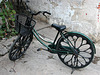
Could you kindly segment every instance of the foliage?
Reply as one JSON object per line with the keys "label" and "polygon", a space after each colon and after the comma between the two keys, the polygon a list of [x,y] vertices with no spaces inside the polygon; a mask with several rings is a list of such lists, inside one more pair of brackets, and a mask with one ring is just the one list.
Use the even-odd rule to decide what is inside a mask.
{"label": "foliage", "polygon": [[14,28],[15,27],[14,23],[15,19],[14,14],[15,16],[16,12],[17,11],[13,10],[13,6],[12,5],[9,1],[3,0],[2,1],[0,4],[1,9],[0,10],[1,10],[0,15],[0,16],[2,20],[2,24],[0,26],[0,39],[5,38],[7,38],[17,34],[17,33]]}

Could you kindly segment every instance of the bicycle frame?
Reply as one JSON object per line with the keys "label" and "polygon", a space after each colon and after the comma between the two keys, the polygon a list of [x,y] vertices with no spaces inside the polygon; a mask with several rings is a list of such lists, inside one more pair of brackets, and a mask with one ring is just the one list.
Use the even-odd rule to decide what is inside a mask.
{"label": "bicycle frame", "polygon": [[[66,33],[77,33],[82,35],[89,39],[89,40],[91,41],[92,44],[93,44],[94,49],[93,49],[95,54],[96,53],[96,50],[94,44],[93,44],[92,40],[90,40],[88,37],[81,33],[78,33],[78,32],[67,32],[65,33],[65,32],[60,32],[58,31],[57,35],[56,36],[53,42],[47,41],[41,38],[37,31],[34,29],[34,26],[32,32],[36,39],[44,46],[49,49],[48,50],[45,49],[47,51],[51,52],[51,53],[54,53],[57,54],[57,53],[64,53],[65,55],[66,53],[73,54],[74,53],[74,54],[78,54],[77,51],[71,45],[73,44],[71,43],[72,42],[65,38],[65,36],[64,36]],[[68,45],[69,45],[69,47],[66,47],[68,50],[70,50],[70,51],[64,50],[64,51],[63,50],[62,51],[61,50],[56,50],[56,44],[55,44],[56,40],[57,40],[59,33],[61,35],[61,37],[63,37]],[[50,43],[50,45],[47,45],[43,42]],[[43,41],[44,41],[44,42]],[[51,46],[51,47],[50,47]]]}
{"label": "bicycle frame", "polygon": [[[55,43],[57,39],[59,34],[65,39],[67,39],[64,37],[64,33],[63,32],[60,32],[58,31],[57,35],[56,36],[53,42],[47,41],[41,38],[40,35],[37,33],[37,31],[34,29],[34,26],[32,32],[33,32],[33,34],[37,40],[39,41],[43,46],[47,47],[48,49],[47,51],[51,52],[51,53],[69,53],[68,51],[61,51],[61,50],[56,50],[56,44]],[[70,52],[70,54],[72,54],[72,52],[74,52],[75,53],[75,50],[74,50],[69,43],[69,42],[66,40],[67,43],[68,43],[69,47],[67,47],[69,49],[73,51]],[[50,45],[47,45],[44,42],[50,43]],[[50,46],[53,46],[53,47],[50,47]],[[43,41],[45,41],[43,42]]]}

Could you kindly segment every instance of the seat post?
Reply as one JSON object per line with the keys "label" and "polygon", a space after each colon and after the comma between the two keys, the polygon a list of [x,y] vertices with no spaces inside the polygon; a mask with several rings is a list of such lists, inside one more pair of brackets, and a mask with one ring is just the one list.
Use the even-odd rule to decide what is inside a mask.
{"label": "seat post", "polygon": [[58,30],[58,32],[54,40],[53,45],[54,45],[60,32]]}

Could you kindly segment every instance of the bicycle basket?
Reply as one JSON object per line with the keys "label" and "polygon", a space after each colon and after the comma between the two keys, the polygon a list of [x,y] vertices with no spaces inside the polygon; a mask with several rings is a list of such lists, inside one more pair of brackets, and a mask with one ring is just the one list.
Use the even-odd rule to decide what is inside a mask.
{"label": "bicycle basket", "polygon": [[24,36],[29,35],[31,32],[32,34],[32,29],[36,23],[36,22],[29,17],[23,14],[17,14],[15,17],[15,30],[19,33]]}

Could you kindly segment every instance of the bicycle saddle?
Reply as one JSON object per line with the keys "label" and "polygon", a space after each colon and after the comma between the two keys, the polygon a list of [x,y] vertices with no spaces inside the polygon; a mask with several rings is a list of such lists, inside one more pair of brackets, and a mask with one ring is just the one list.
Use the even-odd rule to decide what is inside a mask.
{"label": "bicycle saddle", "polygon": [[63,25],[52,24],[51,26],[55,28],[55,29],[59,31],[63,31],[63,30],[67,28],[65,27],[67,26]]}

